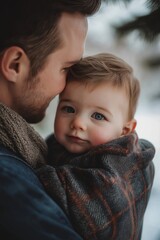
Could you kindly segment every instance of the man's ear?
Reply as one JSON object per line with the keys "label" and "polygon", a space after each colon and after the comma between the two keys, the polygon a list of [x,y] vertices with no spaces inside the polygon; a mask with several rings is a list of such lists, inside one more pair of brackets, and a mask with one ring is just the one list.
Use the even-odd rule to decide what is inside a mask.
{"label": "man's ear", "polygon": [[5,78],[6,79],[9,81],[14,83],[23,76],[25,76],[22,74],[26,74],[29,70],[29,65],[30,67],[29,60],[26,54],[21,47],[13,46],[7,49],[6,49],[2,57],[1,58],[1,64],[0,69],[1,67],[1,72]]}
{"label": "man's ear", "polygon": [[126,126],[124,126],[122,131],[122,135],[126,135],[134,131],[136,127],[137,123],[138,122],[134,119],[131,120],[124,125]]}

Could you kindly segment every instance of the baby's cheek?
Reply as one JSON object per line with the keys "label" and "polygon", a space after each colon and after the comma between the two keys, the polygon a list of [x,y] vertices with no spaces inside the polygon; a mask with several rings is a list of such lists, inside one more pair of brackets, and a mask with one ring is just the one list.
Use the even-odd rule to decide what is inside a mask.
{"label": "baby's cheek", "polygon": [[95,131],[94,135],[93,133],[92,136],[92,141],[91,141],[93,146],[95,146],[106,143],[108,141],[108,137],[106,133],[103,131]]}

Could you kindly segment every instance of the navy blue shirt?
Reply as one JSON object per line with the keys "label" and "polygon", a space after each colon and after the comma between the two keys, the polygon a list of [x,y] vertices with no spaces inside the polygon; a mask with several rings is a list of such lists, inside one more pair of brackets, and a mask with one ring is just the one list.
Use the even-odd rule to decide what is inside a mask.
{"label": "navy blue shirt", "polygon": [[0,147],[0,239],[12,239],[35,240],[73,240],[81,240],[81,238],[73,229],[69,221],[66,216],[62,210],[46,193],[41,183],[35,173],[33,169],[25,162],[10,151],[1,146]]}

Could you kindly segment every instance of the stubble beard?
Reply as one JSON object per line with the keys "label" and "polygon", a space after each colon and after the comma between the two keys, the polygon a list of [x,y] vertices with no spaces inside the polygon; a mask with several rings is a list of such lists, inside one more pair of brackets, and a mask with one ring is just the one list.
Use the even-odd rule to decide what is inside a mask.
{"label": "stubble beard", "polygon": [[16,112],[24,118],[27,122],[32,124],[40,122],[45,116],[46,110],[51,100],[52,99],[45,100],[45,97],[41,88],[41,91],[36,90],[36,88],[39,89],[38,85],[40,79],[37,77],[33,78],[29,77],[26,79],[26,83],[25,86],[22,90],[22,93],[20,94],[21,95],[16,97],[14,107]]}

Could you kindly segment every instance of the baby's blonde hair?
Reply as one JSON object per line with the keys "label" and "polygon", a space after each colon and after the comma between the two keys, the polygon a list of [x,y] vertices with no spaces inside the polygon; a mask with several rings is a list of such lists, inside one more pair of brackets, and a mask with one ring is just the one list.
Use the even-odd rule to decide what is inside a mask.
{"label": "baby's blonde hair", "polygon": [[69,71],[67,79],[67,81],[77,81],[81,83],[88,84],[98,84],[103,81],[103,82],[106,81],[114,86],[121,88],[124,88],[128,97],[129,101],[129,108],[128,117],[130,121],[133,118],[136,111],[138,100],[140,93],[140,84],[138,80],[134,77],[132,67],[125,62],[125,61],[118,57],[112,54],[106,53],[102,53],[91,56],[85,57],[78,62],[77,64],[73,65]]}

